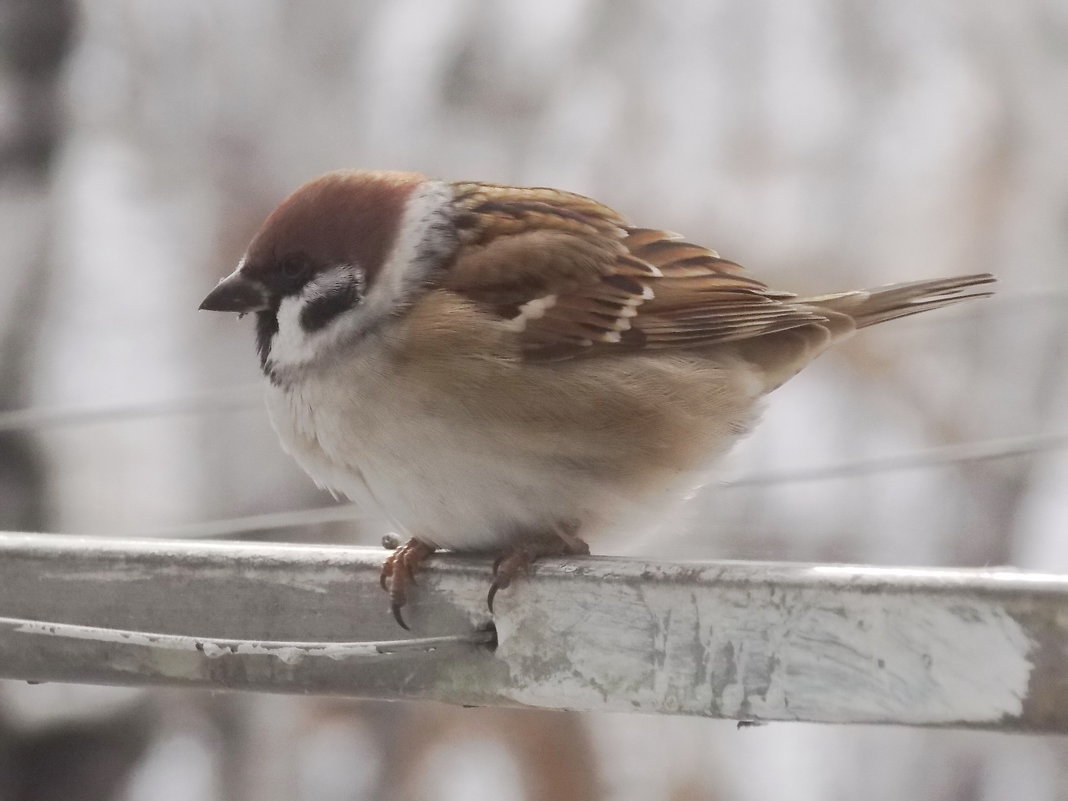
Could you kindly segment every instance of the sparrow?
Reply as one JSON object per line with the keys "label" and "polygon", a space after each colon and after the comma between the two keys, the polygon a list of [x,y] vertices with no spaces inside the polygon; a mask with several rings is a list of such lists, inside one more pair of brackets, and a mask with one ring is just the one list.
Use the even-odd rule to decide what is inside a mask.
{"label": "sparrow", "polygon": [[270,417],[283,446],[317,484],[382,514],[408,539],[386,558],[380,577],[398,624],[418,567],[437,549],[496,554],[488,601],[541,556],[588,554],[586,537],[689,491],[694,476],[755,424],[762,399],[834,343],[865,327],[988,294],[993,275],[977,274],[805,297],[770,288],[718,253],[665,230],[637,227],[611,208],[582,195],[550,188],[439,181],[411,172],[344,170],[325,174],[297,189],[268,216],[234,270],[207,295],[200,309],[256,315],[256,342]]}

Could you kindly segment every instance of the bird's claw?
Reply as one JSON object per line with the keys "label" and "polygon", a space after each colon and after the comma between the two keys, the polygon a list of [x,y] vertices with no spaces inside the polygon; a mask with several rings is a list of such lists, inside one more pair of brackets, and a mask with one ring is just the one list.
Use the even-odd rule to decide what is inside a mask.
{"label": "bird's claw", "polygon": [[487,608],[492,615],[494,611],[494,600],[496,595],[499,590],[507,588],[511,582],[510,577],[506,577],[496,576],[496,569],[494,572],[495,578],[490,587],[487,597]]}
{"label": "bird's claw", "polygon": [[[523,539],[496,557],[492,565],[493,580],[488,591],[486,601],[490,614],[494,613],[494,601],[499,591],[508,588],[517,575],[528,572],[531,565],[542,556],[583,555],[590,553],[587,544],[569,532],[552,532],[545,535]],[[384,561],[380,576],[380,586],[390,597],[390,610],[397,623],[406,630],[411,629],[404,619],[402,611],[407,601],[408,586],[418,586],[416,576],[421,565],[437,549],[423,541],[413,538],[395,548]]]}
{"label": "bird's claw", "polygon": [[411,630],[403,617],[402,610],[406,603],[408,585],[417,586],[415,575],[420,566],[434,551],[434,547],[420,540],[413,538],[395,549],[384,561],[380,575],[380,587],[389,594],[391,613],[399,625],[406,630]]}
{"label": "bird's claw", "polygon": [[521,573],[528,573],[531,565],[539,558],[545,556],[576,555],[589,555],[589,548],[585,542],[571,534],[566,537],[557,532],[547,536],[531,538],[516,544],[509,550],[499,554],[492,564],[493,581],[487,595],[487,606],[491,614],[494,612],[494,601],[498,592],[509,587],[515,577]]}
{"label": "bird's claw", "polygon": [[409,626],[405,621],[402,614],[403,601],[392,601],[390,607],[392,614],[395,620],[401,627],[407,631],[411,630]]}

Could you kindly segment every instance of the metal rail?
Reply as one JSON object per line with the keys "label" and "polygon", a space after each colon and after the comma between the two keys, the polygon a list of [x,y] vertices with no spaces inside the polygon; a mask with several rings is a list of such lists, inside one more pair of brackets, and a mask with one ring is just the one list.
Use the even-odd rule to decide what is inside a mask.
{"label": "metal rail", "polygon": [[428,699],[451,703],[695,715],[738,719],[981,727],[1009,731],[1068,732],[1068,577],[999,569],[915,569],[769,563],[664,563],[605,557],[547,560],[498,596],[492,620],[485,606],[490,560],[448,555],[432,558],[407,609],[413,640],[393,622],[378,583],[381,549],[153,540],[113,540],[40,534],[0,534],[0,677],[23,680],[136,685],[176,685],[300,694],[316,693],[387,699]]}

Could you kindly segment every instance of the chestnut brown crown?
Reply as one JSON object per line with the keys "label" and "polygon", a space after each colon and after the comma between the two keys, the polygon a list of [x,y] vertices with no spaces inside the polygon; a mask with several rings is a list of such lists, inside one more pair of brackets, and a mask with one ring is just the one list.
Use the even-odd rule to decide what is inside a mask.
{"label": "chestnut brown crown", "polygon": [[271,213],[251,242],[241,264],[240,273],[267,286],[269,292],[282,296],[296,291],[315,275],[339,265],[351,265],[362,271],[368,286],[373,285],[393,246],[405,204],[414,189],[427,179],[416,173],[382,171],[338,171],[321,176],[296,190]]}

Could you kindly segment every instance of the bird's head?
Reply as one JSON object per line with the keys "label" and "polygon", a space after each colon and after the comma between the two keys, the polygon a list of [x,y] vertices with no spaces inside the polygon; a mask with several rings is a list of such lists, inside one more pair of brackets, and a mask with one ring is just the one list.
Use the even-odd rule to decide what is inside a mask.
{"label": "bird's head", "polygon": [[240,313],[257,312],[257,337],[262,367],[268,375],[302,368],[327,356],[331,351],[369,333],[397,315],[428,280],[447,263],[458,245],[450,214],[452,194],[450,186],[415,173],[379,171],[337,171],[322,176],[297,189],[268,216],[233,273],[223,279],[201,303],[200,309]]}

